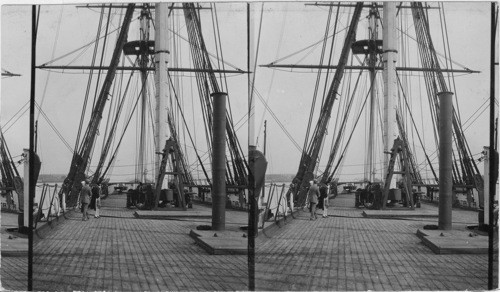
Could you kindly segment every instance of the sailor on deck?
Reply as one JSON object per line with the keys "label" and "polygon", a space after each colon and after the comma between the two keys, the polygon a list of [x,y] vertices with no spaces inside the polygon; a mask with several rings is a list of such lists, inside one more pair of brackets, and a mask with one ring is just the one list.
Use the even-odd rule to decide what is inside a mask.
{"label": "sailor on deck", "polygon": [[91,196],[91,189],[88,184],[88,180],[84,180],[83,182],[82,180],[82,188],[80,192],[81,203],[82,207],[82,212],[83,214],[82,221],[87,221],[89,218],[88,211],[88,207],[90,202]]}
{"label": "sailor on deck", "polygon": [[311,216],[310,215],[310,220],[314,220],[317,219],[316,213],[315,213],[320,193],[319,190],[316,179],[312,180],[312,184],[309,189],[308,194],[308,199],[310,212]]}

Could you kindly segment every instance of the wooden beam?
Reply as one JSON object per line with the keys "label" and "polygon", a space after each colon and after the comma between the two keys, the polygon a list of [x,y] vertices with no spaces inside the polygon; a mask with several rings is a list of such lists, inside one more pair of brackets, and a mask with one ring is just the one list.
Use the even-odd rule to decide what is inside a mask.
{"label": "wooden beam", "polygon": [[[127,6],[125,5],[92,5],[88,4],[86,5],[77,5],[76,8],[127,8]],[[175,7],[174,5],[170,5],[172,6],[169,6],[170,11],[172,9],[184,9],[181,7]],[[199,7],[195,7],[195,9],[206,9],[211,10],[211,8],[198,6]],[[148,5],[148,9],[154,10],[155,8],[155,6],[154,5],[150,5],[149,7]],[[137,7],[136,5],[136,9],[143,9],[143,7],[142,5],[138,5]]]}
{"label": "wooden beam", "polygon": [[[481,71],[472,70],[467,68],[461,69],[434,69],[430,68],[408,67],[396,67],[396,71],[403,71],[426,72],[443,72],[466,73],[481,73]],[[325,65],[305,65],[283,64],[275,64],[271,63],[264,65],[260,65],[260,67],[275,68],[303,69],[337,69],[338,66],[334,65],[329,66]],[[345,70],[367,70],[372,68],[368,66],[345,66]],[[378,66],[374,68],[377,70],[383,70],[383,67]]]}
{"label": "wooden beam", "polygon": [[21,76],[21,74],[12,73],[7,71],[3,72],[2,71],[1,76],[9,77],[12,77]]}
{"label": "wooden beam", "polygon": [[[49,69],[70,70],[107,70],[111,67],[107,66],[60,66],[42,65],[40,66],[36,66],[37,69]],[[221,73],[236,74],[240,74],[249,73],[248,71],[244,71],[239,69],[237,70],[223,70],[215,69],[211,70],[205,69],[183,68],[169,68],[168,70],[172,72],[206,72]],[[128,71],[133,70],[141,70],[141,67],[129,66],[119,66],[116,70]],[[154,71],[155,69],[154,67],[150,67],[145,70]]]}
{"label": "wooden beam", "polygon": [[[355,4],[339,4],[319,3],[313,3],[315,4],[306,3],[305,6],[327,6],[346,7],[355,7]],[[382,5],[374,4],[365,4],[367,5],[363,5],[363,8],[380,7],[381,9]],[[401,8],[406,9],[411,9],[411,6],[398,5],[396,8],[401,9]],[[438,7],[432,7],[428,6],[430,7],[424,7],[424,9],[441,9]]]}

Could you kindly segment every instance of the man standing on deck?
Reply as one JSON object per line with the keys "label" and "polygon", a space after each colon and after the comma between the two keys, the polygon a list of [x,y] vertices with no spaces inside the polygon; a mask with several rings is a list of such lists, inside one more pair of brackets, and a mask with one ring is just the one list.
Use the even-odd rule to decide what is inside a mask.
{"label": "man standing on deck", "polygon": [[316,220],[317,218],[315,211],[316,211],[316,206],[318,202],[319,194],[320,196],[319,189],[316,179],[312,180],[312,184],[309,189],[308,194],[308,199],[310,211],[311,217],[310,215],[310,220]]}
{"label": "man standing on deck", "polygon": [[320,183],[320,185],[319,189],[320,195],[318,204],[318,208],[319,208],[323,209],[323,213],[322,217],[325,218],[326,218],[329,216],[327,215],[328,211],[328,202],[329,204],[328,195],[328,186],[324,183]]}
{"label": "man standing on deck", "polygon": [[295,196],[293,192],[295,186],[292,181],[289,187],[289,189],[287,192],[286,197],[287,205],[289,208],[291,213],[292,212],[294,211],[294,202]]}
{"label": "man standing on deck", "polygon": [[101,203],[100,199],[101,193],[101,188],[99,184],[98,184],[91,186],[91,194],[92,194],[90,203],[88,206],[88,208],[96,210],[95,211],[94,217],[96,218],[100,218],[99,210],[100,210]]}
{"label": "man standing on deck", "polygon": [[82,212],[83,214],[82,221],[87,221],[89,218],[88,211],[88,207],[90,202],[91,196],[91,189],[88,185],[88,180],[84,180],[83,182],[82,180],[82,188],[80,192],[81,203],[82,207]]}

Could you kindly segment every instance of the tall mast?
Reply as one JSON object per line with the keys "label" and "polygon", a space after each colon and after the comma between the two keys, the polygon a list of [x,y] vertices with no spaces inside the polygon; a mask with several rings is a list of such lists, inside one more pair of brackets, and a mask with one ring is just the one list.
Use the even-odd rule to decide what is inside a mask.
{"label": "tall mast", "polygon": [[[146,139],[146,126],[147,98],[148,94],[147,89],[147,79],[148,73],[147,69],[149,61],[149,55],[147,50],[142,50],[139,61],[141,76],[141,96],[140,131],[139,149],[138,158],[138,170],[136,175],[138,175],[137,179],[141,182],[145,182],[145,163],[146,149],[145,145]],[[149,23],[150,17],[147,5],[145,3],[141,11],[140,20],[140,41],[146,43],[149,41]]]}
{"label": "tall mast", "polygon": [[[369,126],[369,137],[367,153],[367,165],[368,165],[366,178],[371,182],[375,181],[374,180],[374,175],[375,171],[374,166],[375,154],[376,147],[374,147],[375,143],[375,127],[376,99],[376,95],[377,89],[375,77],[376,77],[376,72],[377,52],[374,46],[370,51],[368,63],[370,75],[370,80],[371,84],[370,88],[370,106],[369,119],[370,117]],[[378,37],[378,11],[376,7],[376,3],[373,3],[373,5],[370,9],[369,20],[369,37],[372,42],[375,43]]]}
{"label": "tall mast", "polygon": [[247,2],[247,66],[249,74],[248,75],[248,159],[249,163],[248,182],[248,197],[249,205],[248,228],[248,253],[247,257],[248,277],[248,290],[252,291],[255,290],[255,238],[257,234],[258,218],[257,214],[258,206],[257,207],[258,200],[255,196],[256,191],[255,184],[255,164],[251,154],[256,150],[255,135],[254,104],[253,95],[253,75],[251,69],[254,63],[254,37],[255,33],[254,26],[254,18],[251,9],[251,4]]}
{"label": "tall mast", "polygon": [[248,24],[247,22],[248,30],[248,56],[247,62],[249,74],[248,72],[248,145],[249,149],[256,149],[255,128],[255,101],[253,93],[254,85],[254,72],[256,68],[255,65],[255,55],[256,47],[255,43],[257,27],[256,26],[255,11],[251,9],[251,4],[248,4]]}
{"label": "tall mast", "polygon": [[[396,8],[396,3],[387,1],[388,2],[384,2],[383,31],[383,65],[384,95],[384,130],[383,135],[384,153],[389,152],[394,140],[397,136],[396,129],[396,111],[395,104],[397,90],[396,81],[396,72],[397,50],[395,34]],[[384,154],[383,176],[384,180],[387,177],[390,155]]]}
{"label": "tall mast", "polygon": [[[167,114],[168,87],[168,62],[169,56],[167,31],[168,33],[168,6],[166,2],[156,4],[155,10],[155,74],[156,96],[155,144],[155,153],[161,153],[165,142],[169,134]],[[155,170],[154,177],[158,175],[161,162],[161,155],[155,154]]]}
{"label": "tall mast", "polygon": [[28,189],[24,188],[24,193],[27,193],[28,202],[24,204],[24,222],[25,226],[28,225],[28,272],[27,274],[28,280],[27,291],[33,291],[33,213],[29,210],[33,210],[35,194],[36,183],[31,183],[35,176],[34,173],[34,136],[33,138],[34,128],[35,104],[36,92],[35,88],[36,82],[36,73],[35,69],[36,61],[37,22],[37,9],[36,5],[32,5],[32,39],[31,62],[31,76],[30,99],[29,144],[29,151],[27,156],[29,165],[28,176],[25,176],[25,181],[27,178],[28,184]]}

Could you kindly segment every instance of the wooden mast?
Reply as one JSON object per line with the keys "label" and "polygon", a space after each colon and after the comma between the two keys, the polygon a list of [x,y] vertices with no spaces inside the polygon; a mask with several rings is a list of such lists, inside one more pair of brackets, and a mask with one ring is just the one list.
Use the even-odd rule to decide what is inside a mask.
{"label": "wooden mast", "polygon": [[[147,50],[143,50],[139,58],[141,77],[141,102],[140,125],[140,136],[139,145],[138,162],[136,174],[136,179],[140,182],[145,182],[145,171],[146,141],[146,127],[147,95],[148,97],[147,84],[148,73],[147,69],[149,61],[149,55]],[[140,20],[140,38],[141,42],[149,42],[149,14],[147,4],[144,5],[141,11]]]}
{"label": "wooden mast", "polygon": [[[256,148],[254,137],[254,118],[253,114],[254,106],[254,101],[252,97],[253,88],[252,84],[253,78],[253,74],[249,73],[248,76],[248,158],[249,162],[248,183],[249,184],[248,189],[249,213],[248,220],[248,254],[247,258],[248,268],[248,290],[252,291],[255,290],[255,237],[257,236],[258,216],[258,198],[255,198],[256,189],[255,186],[255,162],[252,158],[252,153]],[[253,60],[254,51],[253,46],[254,35],[253,22],[254,21],[251,9],[251,4],[247,2],[247,70],[251,73],[251,68],[254,63]]]}
{"label": "wooden mast", "polygon": [[[394,140],[397,136],[396,131],[396,112],[395,103],[397,91],[396,81],[396,70],[397,50],[395,34],[396,8],[396,2],[384,2],[383,29],[383,64],[384,100],[383,137],[384,153],[389,153]],[[389,165],[390,155],[384,154],[383,174],[383,178],[386,178]]]}
{"label": "wooden mast", "polygon": [[34,125],[36,89],[35,85],[36,83],[36,73],[35,69],[36,61],[37,19],[37,5],[32,5],[32,39],[31,62],[31,76],[30,99],[30,112],[29,133],[30,131],[29,140],[29,149],[27,155],[29,165],[28,176],[24,179],[28,181],[28,189],[24,188],[24,192],[28,194],[28,204],[25,204],[24,213],[24,224],[28,226],[28,272],[27,274],[28,280],[27,291],[33,291],[33,216],[33,212],[32,212],[34,204],[36,182],[32,183],[34,176],[34,170],[35,166],[33,157],[34,151]]}
{"label": "wooden mast", "polygon": [[[170,53],[168,49],[168,39],[167,35],[168,29],[168,3],[157,3],[155,8],[155,75],[156,97],[155,135],[155,170],[154,177],[158,177],[162,157],[157,153],[161,153],[165,142],[169,136],[169,131],[167,114],[168,88],[168,61]],[[156,183],[160,184],[163,183],[159,181]]]}
{"label": "wooden mast", "polygon": [[[375,141],[375,128],[376,100],[377,87],[376,82],[376,72],[375,68],[377,60],[377,56],[376,47],[370,50],[368,59],[370,78],[370,96],[369,127],[367,157],[367,166],[365,175],[365,179],[373,183],[375,170],[374,166],[375,156],[375,151],[376,147],[374,147]],[[378,11],[374,5],[370,8],[369,19],[369,38],[374,44],[378,38]]]}

